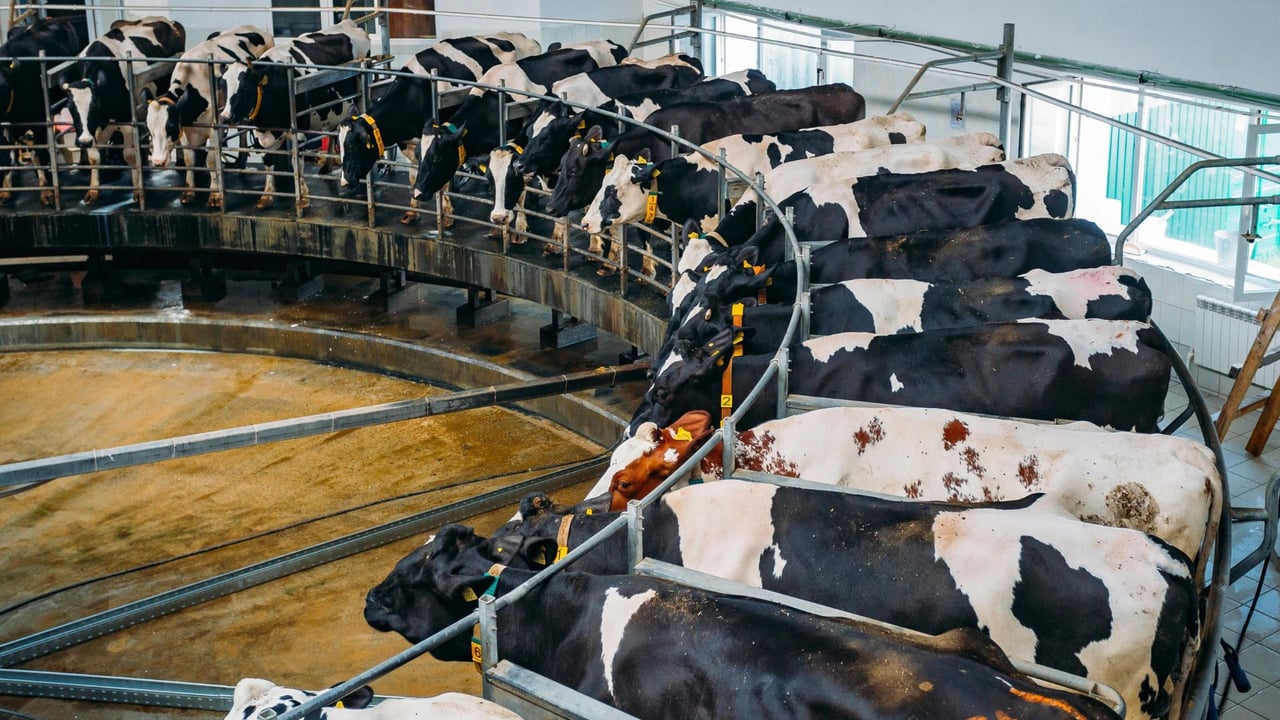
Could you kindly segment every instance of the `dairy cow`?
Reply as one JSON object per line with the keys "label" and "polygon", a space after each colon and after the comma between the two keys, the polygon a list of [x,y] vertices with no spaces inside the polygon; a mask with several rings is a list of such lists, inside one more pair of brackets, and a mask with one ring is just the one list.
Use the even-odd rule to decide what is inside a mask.
{"label": "dairy cow", "polygon": [[[490,234],[517,244],[526,242],[529,229],[528,210],[539,212],[545,209],[543,195],[536,195],[531,201],[528,190],[533,189],[545,192],[547,188],[542,178],[536,175],[526,177],[514,168],[521,152],[520,146],[510,143],[506,146],[491,151],[481,164],[480,168],[491,185],[495,203],[490,213],[490,222],[498,226],[498,230]],[[560,222],[551,221],[554,226],[552,232],[560,230]],[[513,219],[515,232],[511,234]]]}
{"label": "dairy cow", "polygon": [[[644,515],[644,556],[931,634],[966,627],[983,630],[1010,656],[1083,676],[1117,689],[1125,699],[1129,718],[1162,717],[1169,711],[1184,649],[1198,636],[1197,602],[1190,561],[1183,553],[1140,531],[1082,523],[1044,496],[964,506],[730,480],[687,487],[664,495]],[[496,530],[492,542],[508,562],[538,569],[586,540],[618,516],[574,507],[557,508],[546,495],[533,495],[521,502],[521,521]],[[626,533],[617,533],[568,569],[601,574],[626,574],[629,560]]]}
{"label": "dairy cow", "polygon": [[[761,135],[736,134],[703,144],[700,148],[708,154],[692,152],[659,162],[651,162],[648,151],[634,158],[618,157],[605,176],[601,188],[584,213],[582,226],[590,232],[599,232],[608,227],[641,220],[651,222],[656,218],[682,224],[695,219],[703,232],[713,229],[723,208],[719,185],[721,174],[717,162],[711,159],[720,157],[749,178],[801,159],[830,156],[834,153],[857,152],[893,144],[914,143],[923,140],[925,128],[906,112],[889,116],[878,116],[839,125]],[[1003,160],[988,153],[982,156],[989,162]],[[651,214],[647,201],[649,197],[655,198]]]}
{"label": "dairy cow", "polygon": [[185,30],[180,22],[157,16],[150,16],[135,21],[117,20],[108,32],[96,39],[78,54],[82,59],[68,73],[67,78],[79,78],[63,84],[78,146],[87,150],[90,167],[90,188],[82,199],[85,204],[95,203],[99,196],[100,145],[118,131],[125,136],[125,163],[134,166],[134,187],[141,185],[140,175],[131,156],[139,151],[138,134],[132,122],[143,92],[168,83],[167,77],[134,87],[135,96],[131,96],[126,74],[131,74],[149,59],[167,58],[181,53],[185,47]]}
{"label": "dairy cow", "polygon": [[[478,80],[486,71],[499,64],[512,63],[539,53],[542,49],[537,42],[518,32],[502,32],[493,34],[443,39],[416,53],[401,70],[413,76],[397,76],[390,88],[369,107],[367,112],[344,119],[338,128],[341,170],[340,188],[356,188],[386,149],[398,145],[413,164],[410,179],[411,186],[416,177],[416,141],[422,126],[431,111],[431,93],[429,77],[434,74],[438,78],[437,91],[444,92],[457,86],[449,80]],[[400,219],[405,224],[416,222],[418,214],[412,208]],[[411,208],[417,207],[418,199],[410,198]]]}
{"label": "dairy cow", "polygon": [[[444,188],[467,156],[485,153],[498,146],[500,138],[498,120],[499,92],[476,87],[470,91],[469,96],[446,123],[429,122],[421,130],[419,145],[420,162],[412,193],[414,198],[432,195]],[[479,81],[485,85],[502,86],[515,90],[545,94],[556,81],[581,73],[616,64],[627,55],[625,48],[611,41],[594,41],[576,46],[567,46],[509,64],[497,66],[488,71]]]}
{"label": "dairy cow", "polygon": [[[264,161],[268,170],[263,193],[256,206],[262,210],[274,204],[278,184],[282,193],[293,193],[293,169],[290,156],[282,151],[293,128],[302,133],[334,130],[349,113],[358,87],[354,77],[300,93],[294,103],[299,115],[293,118],[290,112],[289,77],[300,78],[318,73],[319,69],[309,66],[336,66],[366,57],[370,49],[369,35],[352,20],[345,19],[339,23],[323,30],[303,34],[289,42],[278,44],[251,63],[232,65],[224,75],[228,98],[220,118],[225,122],[252,124],[255,142],[264,152]],[[299,208],[309,205],[307,185],[304,180],[300,188]]]}
{"label": "dairy cow", "polygon": [[[881,335],[971,326],[1032,318],[1057,319],[1149,320],[1152,303],[1151,293],[1144,280],[1134,272],[1114,265],[1060,273],[1033,270],[1014,279],[986,279],[954,283],[890,279],[856,279],[816,288],[809,295],[809,332],[811,336],[864,331]],[[753,330],[744,340],[744,354],[771,354],[781,343],[793,310],[791,304],[759,304],[756,297],[746,297],[733,304],[704,305],[696,299],[679,324],[679,330],[697,338],[709,334],[696,326],[704,323],[723,328],[737,313],[740,324]]]}
{"label": "dairy cow", "polygon": [[[340,707],[325,707],[304,716],[309,720],[453,720],[460,718],[475,720],[520,720],[520,716],[491,701],[460,693],[446,693],[430,698],[390,698],[372,706],[373,691],[366,685],[342,698]],[[283,687],[265,679],[243,678],[237,684],[233,693],[232,707],[225,720],[245,720],[249,718],[275,717],[315,697],[315,693]]]}
{"label": "dairy cow", "polygon": [[[737,468],[919,500],[957,502],[1013,500],[1031,493],[1043,493],[1072,515],[1087,522],[1142,531],[1161,539],[1190,557],[1199,557],[1210,519],[1218,516],[1222,503],[1221,482],[1212,453],[1200,443],[1167,435],[1108,431],[1087,421],[1050,425],[993,418],[933,408],[887,407],[836,407],[773,420],[735,434],[734,462]],[[610,465],[587,497],[596,498],[607,493],[603,507],[623,508],[628,500],[644,497],[698,449],[713,429],[709,412],[691,411],[666,428],[646,423],[614,450]],[[693,478],[714,481],[723,477],[722,453],[712,452],[695,469]]]}
{"label": "dairy cow", "polygon": [[[44,123],[49,120],[40,78],[42,63],[37,59],[42,51],[49,57],[69,57],[80,51],[82,42],[72,24],[68,20],[45,18],[29,26],[11,28],[5,42],[0,45],[0,145],[13,146],[28,132],[43,133]],[[44,187],[48,181],[45,169],[49,162],[49,154],[42,142],[34,147],[39,187]],[[10,203],[16,171],[0,169],[0,205]],[[0,149],[0,166],[11,167],[16,165],[10,149]],[[49,87],[49,103],[61,101],[65,93],[60,86]],[[46,205],[53,203],[52,190],[42,190],[41,202]]]}
{"label": "dairy cow", "polygon": [[[208,165],[207,144],[212,135],[217,108],[225,99],[213,83],[222,77],[230,64],[248,62],[260,56],[274,45],[274,37],[269,33],[250,24],[212,35],[184,53],[175,68],[166,91],[147,103],[146,123],[151,139],[151,165],[157,168],[167,167],[171,153],[180,148],[186,173],[186,189],[180,196],[180,204],[187,205],[194,200],[197,182],[195,167]],[[208,207],[220,207],[222,203],[221,193],[214,191],[209,196]]]}
{"label": "dairy cow", "polygon": [[[776,91],[776,86],[757,70],[746,70],[711,79],[705,79],[689,86],[627,93],[604,104],[599,108],[626,115],[641,121],[663,107],[681,102],[715,102]],[[592,111],[575,108],[562,103],[542,103],[527,125],[527,146],[517,165],[517,170],[550,175],[557,171],[562,157],[568,149],[570,140],[591,126],[600,125],[605,129],[617,126],[605,117]],[[612,138],[618,131],[605,135]]]}
{"label": "dairy cow", "polygon": [[[1017,672],[990,639],[973,630],[954,630],[937,637],[895,634],[865,622],[817,617],[755,599],[726,596],[642,576],[606,576],[560,572],[498,612],[497,649],[501,657],[630,714],[655,720],[703,717],[921,717],[1114,718],[1114,713],[1093,699],[1044,688]],[[463,526],[451,525],[405,559],[366,596],[365,619],[376,630],[397,632],[413,643],[469,615],[480,592],[504,596],[533,575],[531,571],[501,566],[485,541]],[[471,658],[468,632],[431,651],[440,660],[466,661]]]}
{"label": "dairy cow", "polygon": [[[768,133],[851,122],[865,117],[865,99],[846,84],[831,84],[744,97],[717,103],[680,103],[665,107],[646,118],[645,123],[660,128],[679,126],[681,138],[697,145],[738,133]],[[647,147],[652,149],[651,161],[657,162],[670,157],[670,143],[643,128],[632,128],[609,141],[600,126],[591,126],[582,138],[572,141],[560,164],[560,176],[548,207],[555,214],[562,215],[587,205],[600,187],[606,170],[619,156],[634,157]]]}
{"label": "dairy cow", "polygon": [[[1162,335],[1143,322],[1100,320],[1031,320],[894,335],[843,333],[808,340],[790,347],[789,391],[795,394],[920,407],[941,407],[961,411],[1044,420],[1079,419],[1120,429],[1155,432],[1168,385],[1171,365]],[[771,356],[732,355],[750,329],[729,326],[708,338],[686,338],[655,366],[655,377],[629,427],[632,432],[644,421],[667,425],[687,411],[720,409],[729,413],[762,377]],[[776,384],[766,383],[763,393],[739,421],[744,430],[772,418],[777,406]]]}
{"label": "dairy cow", "polygon": [[[650,61],[638,61],[605,67],[571,76],[558,81],[551,86],[550,94],[563,100],[555,104],[563,106],[564,101],[596,107],[608,104],[618,96],[634,92],[650,92],[663,89],[685,87],[698,81],[702,76],[700,65],[693,65],[694,59],[682,54],[674,54]],[[505,226],[516,206],[504,203],[506,196],[522,197],[524,178],[522,167],[515,162],[491,161],[495,191],[495,207],[490,219]],[[525,125],[523,131],[526,146],[532,146],[553,114],[547,108],[554,103],[543,99]],[[521,158],[526,152],[525,146],[513,145],[515,158]],[[563,242],[563,228],[558,226],[555,240]]]}
{"label": "dairy cow", "polygon": [[[1022,219],[1071,217],[1074,193],[1074,175],[1064,157],[1048,154],[982,166],[972,170],[951,169],[915,174],[882,174],[821,182],[777,199],[780,213],[793,208],[795,236],[802,241],[832,241],[847,237],[892,235],[928,229],[955,229]],[[708,236],[728,246],[750,243],[761,248],[760,261],[768,266],[781,261],[785,237],[783,224],[773,217],[757,230],[755,208],[750,204],[735,206]]]}

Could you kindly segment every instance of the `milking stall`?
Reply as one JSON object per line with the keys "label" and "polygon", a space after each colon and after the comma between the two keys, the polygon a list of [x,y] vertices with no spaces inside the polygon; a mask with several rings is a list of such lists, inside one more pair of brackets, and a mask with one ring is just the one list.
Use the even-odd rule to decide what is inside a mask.
{"label": "milking stall", "polygon": [[1280,412],[1280,83],[1260,55],[1279,16],[1268,0],[1110,4],[791,2],[300,0],[11,2],[0,20],[0,718],[237,718],[523,718],[1280,719],[1280,441],[1271,437]]}

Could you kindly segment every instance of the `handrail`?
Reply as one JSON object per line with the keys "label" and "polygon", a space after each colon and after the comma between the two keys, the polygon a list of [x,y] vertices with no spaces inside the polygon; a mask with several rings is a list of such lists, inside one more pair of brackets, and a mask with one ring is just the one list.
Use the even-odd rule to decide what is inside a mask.
{"label": "handrail", "polygon": [[1201,160],[1190,165],[1177,176],[1130,221],[1116,238],[1114,258],[1116,264],[1123,264],[1125,242],[1143,221],[1156,211],[1162,209],[1179,209],[1203,207],[1261,205],[1268,204],[1280,204],[1280,196],[1271,196],[1166,202],[1167,198],[1177,191],[1190,176],[1202,169],[1220,167],[1244,168],[1253,166],[1280,164],[1280,155],[1245,158],[1218,158]]}

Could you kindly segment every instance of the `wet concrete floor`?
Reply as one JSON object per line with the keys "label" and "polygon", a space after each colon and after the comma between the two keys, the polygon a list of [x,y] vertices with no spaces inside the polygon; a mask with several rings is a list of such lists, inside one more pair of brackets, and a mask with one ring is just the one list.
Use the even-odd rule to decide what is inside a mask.
{"label": "wet concrete floor", "polygon": [[[527,478],[538,468],[573,462],[601,453],[604,449],[545,420],[507,409],[491,408],[56,480],[0,500],[0,643],[261,560]],[[440,390],[392,377],[283,358],[199,353],[106,350],[0,354],[0,463],[15,461],[419,396]],[[345,679],[408,647],[402,638],[374,633],[362,620],[363,594],[424,537],[416,537],[135,626],[27,663],[23,668],[232,684],[244,676],[266,677],[295,687],[320,688]],[[231,281],[229,297],[214,304],[184,303],[174,281],[141,288],[109,307],[84,307],[75,273],[12,279],[13,298],[0,317],[66,313],[155,312],[263,319],[368,332],[431,345],[544,375],[615,363],[628,344],[609,336],[560,351],[537,346],[537,327],[551,319],[549,310],[516,300],[511,318],[479,329],[457,327],[452,309],[466,298],[462,290],[420,287],[423,302],[412,311],[389,314],[364,299],[377,284],[360,278],[328,278],[324,294],[310,301],[286,306],[275,301],[269,282]],[[440,663],[426,656],[374,683],[382,694],[431,695],[448,690],[479,692],[479,678],[469,665]],[[0,706],[40,718],[123,718],[216,717],[218,713],[0,696]],[[629,386],[582,394],[626,417],[643,387]],[[491,530],[511,515],[508,508],[469,521],[481,532]],[[581,498],[587,487],[577,486],[557,493],[563,502]]]}

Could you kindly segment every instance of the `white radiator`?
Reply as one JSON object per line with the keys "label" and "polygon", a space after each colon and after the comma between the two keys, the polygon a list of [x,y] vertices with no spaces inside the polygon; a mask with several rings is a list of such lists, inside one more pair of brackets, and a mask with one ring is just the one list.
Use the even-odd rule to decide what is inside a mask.
{"label": "white radiator", "polygon": [[[1194,348],[1196,365],[1227,375],[1232,367],[1242,365],[1255,339],[1260,326],[1257,316],[1257,309],[1234,304],[1201,295],[1196,298],[1196,324]],[[1268,389],[1273,386],[1280,371],[1280,361],[1259,369],[1252,382]],[[1279,332],[1268,351],[1274,350],[1280,343]]]}

